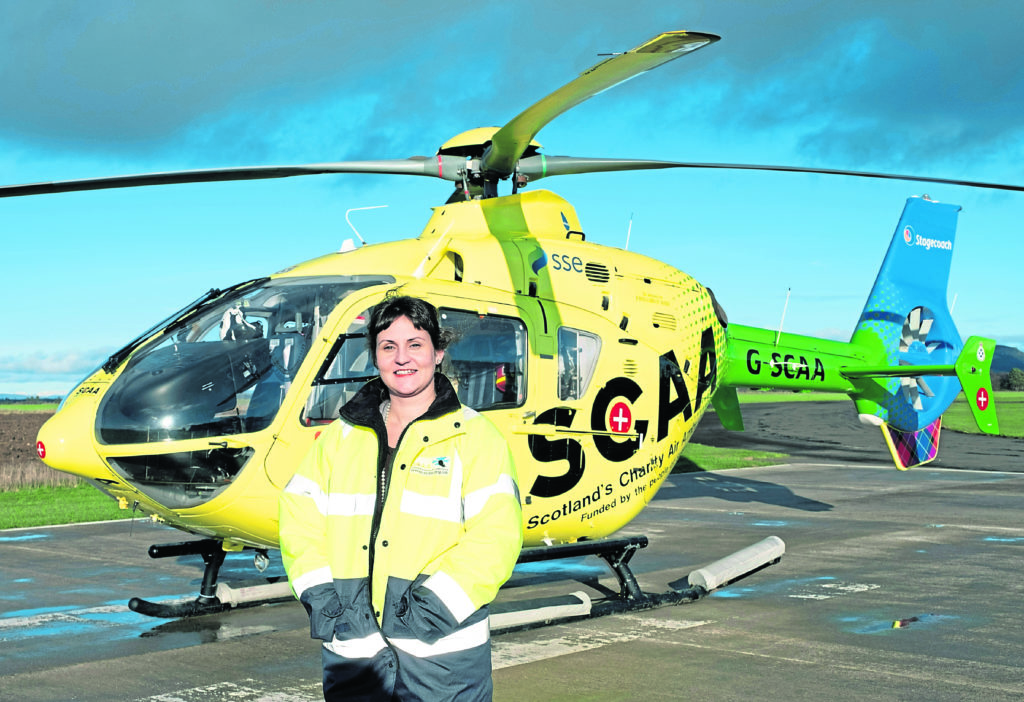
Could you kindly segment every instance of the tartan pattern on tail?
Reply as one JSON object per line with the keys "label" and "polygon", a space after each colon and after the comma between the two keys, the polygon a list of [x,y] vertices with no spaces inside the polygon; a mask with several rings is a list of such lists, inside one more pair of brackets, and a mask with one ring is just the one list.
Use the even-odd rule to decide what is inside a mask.
{"label": "tartan pattern on tail", "polygon": [[919,430],[906,432],[886,424],[882,424],[882,431],[894,461],[898,469],[904,470],[930,462],[937,456],[941,426],[941,416],[928,425]]}

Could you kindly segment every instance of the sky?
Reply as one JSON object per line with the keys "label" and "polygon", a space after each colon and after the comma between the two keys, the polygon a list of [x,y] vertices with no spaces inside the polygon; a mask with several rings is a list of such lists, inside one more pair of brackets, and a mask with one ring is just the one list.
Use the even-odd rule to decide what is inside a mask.
{"label": "sky", "polygon": [[[1024,77],[1018,32],[1024,9],[1016,0],[861,2],[690,0],[463,2],[188,0],[164,3],[117,0],[0,0],[0,185],[183,169],[431,156],[450,137],[476,126],[500,126],[610,53],[625,51],[668,29],[717,33],[723,40],[596,96],[546,125],[535,138],[552,155],[770,164],[903,173],[1024,185]],[[339,248],[353,234],[345,219],[350,208],[387,206],[350,214],[362,237],[372,243],[415,237],[451,188],[445,181],[393,176],[333,175],[246,182],[165,186],[0,199],[0,292],[8,305],[0,340],[0,393],[63,395],[124,343],[208,290],[271,273]],[[684,169],[550,178],[531,187],[551,189],[573,203],[590,242],[631,249],[667,261],[712,288],[733,322],[778,329],[785,305],[785,331],[848,340],[908,196],[923,195],[962,206],[948,294],[958,330],[1024,349],[1022,243],[1024,193],[820,175]]]}

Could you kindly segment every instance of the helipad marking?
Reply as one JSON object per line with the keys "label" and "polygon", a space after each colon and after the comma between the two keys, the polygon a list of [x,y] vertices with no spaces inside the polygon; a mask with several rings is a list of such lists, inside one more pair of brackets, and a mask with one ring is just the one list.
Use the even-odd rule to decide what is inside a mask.
{"label": "helipad marking", "polygon": [[658,619],[653,617],[636,615],[622,615],[618,620],[633,623],[629,629],[621,632],[591,631],[568,634],[553,633],[547,636],[524,642],[503,640],[499,638],[492,641],[492,668],[496,670],[539,661],[603,647],[611,644],[625,643],[644,638],[655,636],[658,630],[680,630],[698,627],[713,622],[709,620],[701,621],[677,621]]}
{"label": "helipad marking", "polygon": [[869,583],[850,583],[836,582],[834,583],[826,583],[820,584],[814,587],[821,589],[817,592],[813,591],[788,594],[789,598],[803,599],[824,600],[843,595],[858,593],[879,589],[882,585]]}
{"label": "helipad marking", "polygon": [[0,542],[10,542],[25,541],[39,539],[49,538],[49,536],[45,534],[28,534],[30,535],[7,537],[0,537]]}
{"label": "helipad marking", "polygon": [[135,702],[207,702],[221,700],[235,702],[314,702],[322,699],[322,685],[321,681],[300,683],[277,690],[267,690],[266,684],[252,679],[247,679],[240,682],[222,682],[177,691],[140,699]]}

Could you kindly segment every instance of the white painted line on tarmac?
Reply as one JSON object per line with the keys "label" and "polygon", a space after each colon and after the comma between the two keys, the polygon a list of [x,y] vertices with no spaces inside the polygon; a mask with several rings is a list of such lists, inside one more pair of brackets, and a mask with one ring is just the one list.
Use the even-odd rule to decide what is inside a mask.
{"label": "white painted line on tarmac", "polygon": [[23,628],[32,628],[55,622],[87,622],[89,615],[121,614],[131,612],[126,605],[107,605],[87,608],[73,609],[61,611],[45,612],[28,616],[9,617],[0,618],[0,630]]}
{"label": "white painted line on tarmac", "polygon": [[865,592],[881,588],[880,584],[865,583],[827,582],[804,585],[801,591],[787,595],[788,597],[798,599],[825,600],[844,595]]}
{"label": "white painted line on tarmac", "polygon": [[603,647],[612,644],[630,642],[639,639],[654,636],[657,630],[678,630],[698,627],[712,622],[708,621],[674,621],[639,615],[619,615],[615,619],[634,623],[628,630],[620,632],[602,632],[584,631],[568,634],[560,634],[553,632],[546,636],[523,642],[496,640],[492,641],[492,668],[496,670],[540,661]]}
{"label": "white painted line on tarmac", "polygon": [[[582,631],[571,633],[550,633],[526,642],[517,642],[492,639],[492,669],[498,670],[603,647],[611,644],[624,643],[655,636],[661,631],[676,631],[699,627],[713,622],[711,620],[697,621],[685,620],[675,621],[634,614],[626,614],[615,617],[620,622],[628,622],[629,626],[623,632],[604,632]],[[229,681],[189,688],[134,700],[139,702],[317,702],[322,699],[321,681],[305,681],[272,690],[267,689],[267,683],[256,680],[246,679],[241,681]]]}
{"label": "white painted line on tarmac", "polygon": [[307,682],[276,690],[268,690],[266,684],[252,679],[247,679],[240,682],[222,682],[139,699],[135,702],[276,702],[316,702],[323,699],[321,681]]}
{"label": "white painted line on tarmac", "polygon": [[496,670],[539,661],[599,648],[611,644],[628,642],[640,638],[643,634],[630,632],[625,634],[580,634],[560,636],[552,636],[527,642],[509,642],[493,641],[492,646],[492,669]]}

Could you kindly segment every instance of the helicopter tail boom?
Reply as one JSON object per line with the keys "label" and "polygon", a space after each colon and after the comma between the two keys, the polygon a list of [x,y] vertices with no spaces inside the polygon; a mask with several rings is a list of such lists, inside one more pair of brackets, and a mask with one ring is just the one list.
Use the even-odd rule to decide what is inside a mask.
{"label": "helicopter tail boom", "polygon": [[959,207],[915,197],[908,200],[870,294],[849,342],[845,343],[732,324],[728,325],[728,364],[713,402],[727,429],[742,428],[735,387],[754,387],[841,392],[853,398],[862,424],[880,427],[897,467],[903,469],[932,460],[936,456],[942,415],[963,389],[980,430],[986,433],[999,432],[992,400],[990,369],[995,341],[973,336],[964,345],[954,324],[945,298]]}

